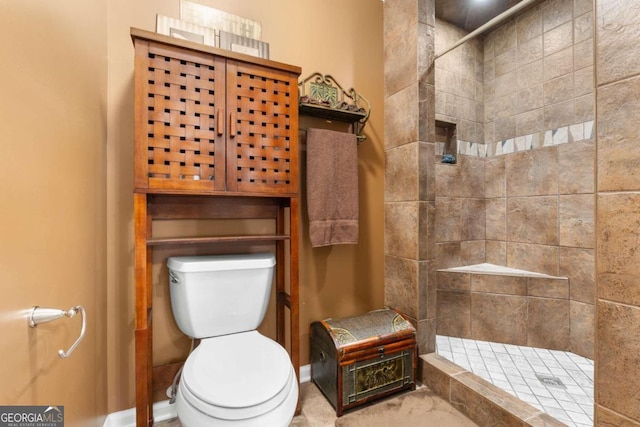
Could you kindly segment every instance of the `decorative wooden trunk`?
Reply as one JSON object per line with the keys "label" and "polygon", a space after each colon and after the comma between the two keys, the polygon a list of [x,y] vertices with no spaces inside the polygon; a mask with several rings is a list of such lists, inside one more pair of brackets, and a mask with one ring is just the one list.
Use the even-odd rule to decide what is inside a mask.
{"label": "decorative wooden trunk", "polygon": [[346,410],[378,398],[407,389],[415,389],[416,347],[415,329],[402,315],[391,309],[380,309],[362,315],[338,319],[329,319],[313,322],[311,326],[311,378],[334,407],[338,417]]}

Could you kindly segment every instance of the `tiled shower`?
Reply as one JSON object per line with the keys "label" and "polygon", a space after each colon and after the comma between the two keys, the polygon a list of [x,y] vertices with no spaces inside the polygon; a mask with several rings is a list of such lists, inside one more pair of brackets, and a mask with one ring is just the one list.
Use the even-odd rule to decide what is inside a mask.
{"label": "tiled shower", "polygon": [[[436,54],[466,34],[459,29],[432,17],[432,2],[417,1],[415,42],[418,58],[400,58],[393,47],[414,47],[392,29],[395,21],[410,18],[412,1],[395,1],[385,33],[385,155],[385,295],[386,303],[410,314],[418,325],[422,353],[433,351],[435,334],[566,351],[593,360],[595,356],[594,344],[596,288],[596,171],[593,1],[578,0],[546,0],[435,61],[427,40],[433,40]],[[553,285],[529,286],[529,278],[501,276],[492,282],[488,275],[454,274],[446,269],[486,262],[544,274]],[[439,126],[455,124],[456,164],[439,163],[445,145],[438,128],[430,128],[436,119]]]}
{"label": "tiled shower", "polygon": [[[435,62],[435,113],[438,123],[456,123],[457,164],[436,163],[435,216],[437,311],[437,335],[567,352],[594,359],[593,335],[595,308],[595,175],[593,52],[592,8],[590,2],[547,0],[509,20],[484,36],[447,54]],[[451,272],[450,267],[488,263],[532,272],[529,276],[519,275]],[[436,53],[465,35],[447,22],[438,20],[435,27]],[[544,407],[533,397],[530,403],[550,413],[569,414],[582,421],[590,421],[574,399],[556,400],[576,411]],[[586,381],[589,399],[593,400],[593,373]],[[502,387],[516,395],[512,388],[521,384],[507,380]],[[562,421],[575,426],[570,417],[564,415]],[[437,141],[436,155],[444,144]]]}
{"label": "tiled shower", "polygon": [[[521,278],[498,277],[505,284],[489,293],[469,282],[452,288],[442,272],[437,275],[437,333],[471,338],[475,329],[484,332],[475,338],[505,342],[505,337],[519,336],[522,344],[569,351],[593,359],[593,326],[595,295],[595,146],[594,142],[593,35],[591,1],[547,0],[511,19],[484,36],[447,54],[435,62],[435,112],[437,121],[457,123],[458,164],[436,164],[435,231],[438,269],[485,262],[568,279],[568,291],[553,295],[530,295],[510,290]],[[443,21],[436,21],[436,53],[463,36],[462,31]],[[512,322],[495,322],[490,315],[483,317],[482,305],[491,307],[496,317],[510,316]]]}

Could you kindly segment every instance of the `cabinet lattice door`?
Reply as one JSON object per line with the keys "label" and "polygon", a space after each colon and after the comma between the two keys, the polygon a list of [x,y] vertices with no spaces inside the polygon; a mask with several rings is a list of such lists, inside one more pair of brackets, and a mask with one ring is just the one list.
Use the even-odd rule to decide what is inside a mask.
{"label": "cabinet lattice door", "polygon": [[232,192],[277,194],[297,192],[297,127],[297,76],[287,72],[198,52],[150,42],[147,49],[137,49],[136,90],[144,92],[136,98],[137,129],[136,142],[136,161],[144,166],[136,169],[136,188],[198,192]]}

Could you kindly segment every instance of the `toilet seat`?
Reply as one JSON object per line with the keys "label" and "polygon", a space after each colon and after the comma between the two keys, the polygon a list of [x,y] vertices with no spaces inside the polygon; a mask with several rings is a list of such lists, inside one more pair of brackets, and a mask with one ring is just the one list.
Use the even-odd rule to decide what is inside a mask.
{"label": "toilet seat", "polygon": [[234,420],[256,417],[271,411],[279,405],[290,395],[292,388],[296,386],[296,377],[286,350],[277,343],[255,331],[234,334],[204,339],[188,358],[184,366],[180,387],[185,399],[198,410],[212,417],[221,419]]}

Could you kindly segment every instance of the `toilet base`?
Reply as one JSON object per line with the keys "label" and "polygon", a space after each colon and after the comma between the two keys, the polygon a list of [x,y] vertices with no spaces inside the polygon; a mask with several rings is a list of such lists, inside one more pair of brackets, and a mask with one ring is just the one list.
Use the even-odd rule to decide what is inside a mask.
{"label": "toilet base", "polygon": [[294,415],[298,400],[299,389],[297,381],[295,379],[293,385],[289,394],[282,403],[271,411],[257,417],[237,420],[231,420],[215,418],[199,410],[191,404],[185,398],[179,385],[176,400],[176,411],[182,427],[230,426],[257,427],[271,426],[276,427],[288,427]]}

